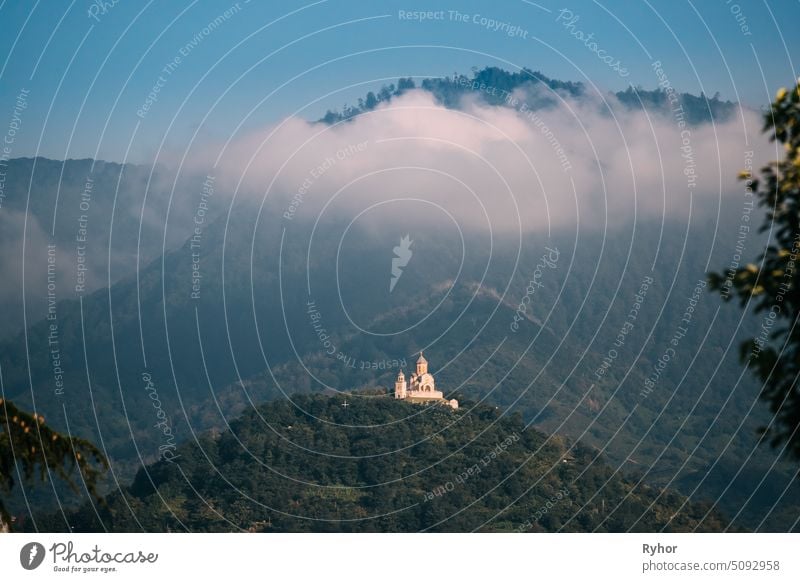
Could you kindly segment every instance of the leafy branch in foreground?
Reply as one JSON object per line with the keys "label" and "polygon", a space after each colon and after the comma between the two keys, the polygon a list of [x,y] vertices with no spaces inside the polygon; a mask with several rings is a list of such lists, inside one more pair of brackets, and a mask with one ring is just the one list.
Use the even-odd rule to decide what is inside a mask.
{"label": "leafy branch in foreground", "polygon": [[[94,445],[81,438],[64,436],[47,426],[43,416],[36,414],[31,415],[19,410],[12,402],[0,398],[0,492],[9,494],[15,485],[14,475],[18,473],[25,482],[33,482],[37,476],[39,480],[46,482],[51,473],[65,481],[74,491],[78,492],[78,484],[71,474],[77,468],[88,492],[98,499],[97,480],[108,467],[108,461]],[[11,516],[0,498],[0,526],[11,524]]]}
{"label": "leafy branch in foreground", "polygon": [[725,300],[730,300],[734,294],[739,297],[742,307],[752,300],[756,312],[765,313],[758,336],[742,342],[740,355],[763,383],[761,398],[768,402],[774,417],[769,427],[763,429],[773,446],[786,445],[786,454],[800,460],[800,389],[797,384],[800,373],[800,268],[800,135],[800,80],[792,90],[780,89],[765,118],[764,132],[771,132],[771,139],[782,144],[786,152],[784,159],[774,161],[761,169],[761,179],[754,178],[749,171],[742,171],[739,176],[766,210],[765,220],[761,227],[761,232],[773,229],[769,244],[758,258],[760,265],[751,264],[723,273],[709,274],[710,287],[719,291]]}

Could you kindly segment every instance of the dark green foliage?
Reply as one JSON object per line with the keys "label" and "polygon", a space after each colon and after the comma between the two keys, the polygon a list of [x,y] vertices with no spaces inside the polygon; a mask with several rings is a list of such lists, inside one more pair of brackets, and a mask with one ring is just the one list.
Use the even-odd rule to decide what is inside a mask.
{"label": "dark green foliage", "polygon": [[800,328],[797,324],[800,313],[800,214],[800,83],[789,91],[781,89],[765,118],[764,131],[771,132],[771,138],[782,144],[786,153],[784,159],[773,162],[762,169],[762,180],[755,179],[748,170],[739,175],[760,205],[767,210],[761,231],[772,231],[770,243],[758,258],[758,265],[751,264],[721,273],[711,273],[709,279],[712,287],[718,290],[726,301],[737,295],[743,307],[752,301],[756,311],[765,314],[758,335],[741,343],[741,358],[763,383],[761,397],[768,402],[775,419],[763,430],[775,446],[785,445],[785,453],[800,460],[800,387],[797,382],[800,371]]}
{"label": "dark green foliage", "polygon": [[[37,414],[31,415],[21,411],[12,402],[0,398],[0,462],[0,490],[5,494],[10,493],[15,484],[15,474],[19,474],[26,482],[32,482],[37,475],[40,481],[47,481],[50,475],[54,475],[66,481],[76,492],[79,486],[71,474],[77,468],[82,482],[90,494],[97,496],[97,482],[103,471],[108,468],[108,462],[99,450],[86,440],[62,435],[45,425],[44,417]],[[11,523],[11,519],[1,498],[0,501],[0,525]]]}
{"label": "dark green foliage", "polygon": [[[111,531],[258,531],[271,532],[458,531],[666,531],[720,530],[726,526],[718,514],[672,492],[632,484],[603,462],[593,450],[526,428],[520,416],[491,407],[470,405],[455,412],[441,405],[417,406],[382,396],[352,394],[345,396],[300,395],[248,411],[220,435],[204,435],[195,443],[183,445],[175,462],[162,461],[141,470],[127,491],[108,496],[108,507],[102,513],[103,525]],[[76,531],[103,529],[86,506],[67,518]],[[56,518],[47,527],[64,527]]]}

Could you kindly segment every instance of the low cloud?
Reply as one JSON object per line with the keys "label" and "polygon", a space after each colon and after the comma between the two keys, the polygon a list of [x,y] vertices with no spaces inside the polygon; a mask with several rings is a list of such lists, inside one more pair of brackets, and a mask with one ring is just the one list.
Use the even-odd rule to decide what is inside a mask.
{"label": "low cloud", "polygon": [[741,194],[743,186],[735,177],[752,151],[754,169],[779,154],[762,133],[759,113],[742,109],[722,123],[682,127],[680,117],[670,112],[633,110],[599,98],[558,99],[554,106],[532,110],[529,106],[538,96],[519,92],[510,106],[491,106],[476,98],[464,99],[459,109],[444,108],[427,92],[416,89],[351,120],[332,126],[291,118],[228,142],[225,149],[209,148],[192,153],[189,167],[205,173],[222,151],[217,171],[219,191],[236,192],[237,197],[260,200],[265,196],[291,220],[363,216],[367,225],[398,216],[424,223],[453,219],[463,228],[490,228],[497,231],[543,231],[579,225],[605,228],[639,217],[668,216],[686,218],[690,213],[712,210],[727,196]]}

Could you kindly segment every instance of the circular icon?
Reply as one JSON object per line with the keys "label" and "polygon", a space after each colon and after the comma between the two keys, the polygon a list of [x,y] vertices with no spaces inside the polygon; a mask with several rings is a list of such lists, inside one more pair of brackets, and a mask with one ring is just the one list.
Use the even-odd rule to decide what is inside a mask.
{"label": "circular icon", "polygon": [[30,542],[23,546],[20,552],[20,562],[23,568],[27,570],[33,570],[40,566],[45,557],[45,549],[43,545],[37,542]]}

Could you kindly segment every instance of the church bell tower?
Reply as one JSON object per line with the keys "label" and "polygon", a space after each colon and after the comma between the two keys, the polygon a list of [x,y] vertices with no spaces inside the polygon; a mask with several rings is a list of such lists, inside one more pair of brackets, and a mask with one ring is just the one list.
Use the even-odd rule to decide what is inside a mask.
{"label": "church bell tower", "polygon": [[407,394],[407,386],[404,374],[403,374],[402,370],[400,370],[397,377],[395,385],[395,399],[405,399]]}
{"label": "church bell tower", "polygon": [[423,357],[422,351],[420,351],[420,355],[416,363],[416,374],[418,377],[428,373],[428,364],[427,360]]}

